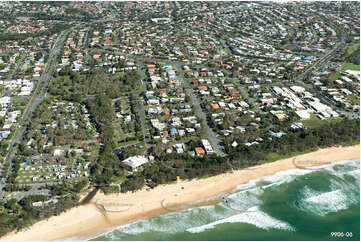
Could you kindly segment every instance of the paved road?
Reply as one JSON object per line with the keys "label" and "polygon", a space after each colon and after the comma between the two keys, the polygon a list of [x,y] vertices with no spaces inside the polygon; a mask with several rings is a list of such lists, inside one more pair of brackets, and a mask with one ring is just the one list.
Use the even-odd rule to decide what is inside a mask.
{"label": "paved road", "polygon": [[85,63],[88,67],[89,65],[90,54],[89,52],[89,41],[91,28],[90,28],[87,33],[86,38],[84,45],[84,47],[87,51],[88,49],[87,55],[86,53],[86,58]]}
{"label": "paved road", "polygon": [[137,103],[137,105],[140,117],[141,125],[143,136],[144,142],[147,149],[152,146],[148,143],[147,139],[146,134],[147,131],[145,121],[145,109],[143,104],[141,100],[140,94],[138,93],[136,93]]}
{"label": "paved road", "polygon": [[148,78],[147,77],[145,73],[144,72],[144,68],[143,70],[144,65],[144,61],[142,59],[138,58],[137,61],[138,66],[139,70],[138,68],[138,73],[139,73],[141,77],[141,81],[144,88],[144,91],[147,91],[147,83],[146,83]]}
{"label": "paved road", "polygon": [[185,80],[181,66],[182,65],[178,63],[175,65],[178,72],[178,74],[183,81],[185,85],[185,90],[187,94],[191,99],[193,104],[196,108],[196,112],[197,116],[203,120],[203,122],[206,126],[207,133],[207,137],[218,155],[222,156],[226,156],[220,144],[221,141],[216,137],[213,131],[209,126],[207,122],[207,118],[205,113],[203,111],[197,98],[189,84],[187,80]]}
{"label": "paved road", "polygon": [[312,85],[304,82],[313,71],[318,69],[320,67],[327,61],[331,59],[339,53],[342,49],[346,47],[346,35],[343,33],[338,33],[338,36],[341,36],[341,41],[336,47],[323,57],[320,59],[312,66],[303,73],[297,77],[296,77],[295,81],[300,85],[306,87],[316,93],[318,97],[322,99],[322,100],[330,105],[336,110],[340,113],[351,119],[355,118],[355,114],[351,112],[348,112],[337,106],[335,102],[328,97],[323,94]]}
{"label": "paved road", "polygon": [[[142,131],[145,145],[147,149],[151,146],[148,141],[147,136],[146,138],[147,130],[145,120],[145,109],[139,93],[138,91],[136,94],[137,103],[138,107],[138,111],[140,118]],[[144,64],[142,59],[137,59],[138,69],[138,73],[140,74],[141,78],[141,82],[145,91],[147,91],[147,86],[146,81],[147,79],[143,69],[143,64]]]}
{"label": "paved road", "polygon": [[320,59],[312,66],[309,68],[303,73],[294,79],[298,82],[304,82],[307,78],[313,71],[317,69],[321,66],[328,60],[332,58],[342,49],[346,46],[346,38],[344,35],[340,43],[337,47]]}
{"label": "paved road", "polygon": [[[209,140],[216,151],[216,153],[222,156],[226,156],[222,149],[220,145],[220,140],[216,137],[214,133],[208,125],[207,122],[206,116],[202,110],[199,103],[197,98],[193,92],[192,88],[190,88],[188,83],[185,81],[181,67],[183,63],[174,61],[159,59],[152,58],[152,60],[158,60],[165,61],[170,64],[175,65],[181,78],[184,82],[186,86],[186,92],[191,98],[193,103],[197,108],[197,115],[203,120],[206,125],[208,137]],[[140,112],[140,120],[141,120],[143,135],[146,131],[144,113],[144,107],[142,103],[139,99],[139,94],[137,95],[139,114]],[[118,53],[126,57],[135,59],[138,63],[139,66],[143,66],[143,61],[149,57],[147,57],[130,55],[122,53]],[[114,53],[114,51],[103,50],[98,48],[96,51],[107,53]],[[144,73],[141,69],[139,72],[143,81],[147,78]],[[146,89],[146,82],[142,81],[145,91]],[[145,134],[143,139],[146,140]],[[151,146],[148,143],[147,147]]]}
{"label": "paved road", "polygon": [[[46,93],[49,86],[50,81],[56,65],[57,58],[60,53],[63,44],[65,40],[66,36],[69,31],[63,31],[58,37],[52,49],[46,66],[40,79],[35,91],[22,116],[21,122],[12,138],[9,143],[9,147],[7,156],[6,156],[2,165],[4,166],[6,163],[11,162],[14,158],[16,154],[17,145],[22,138],[25,130],[25,124],[35,109],[41,102],[44,98]],[[11,167],[9,165],[9,170]]]}

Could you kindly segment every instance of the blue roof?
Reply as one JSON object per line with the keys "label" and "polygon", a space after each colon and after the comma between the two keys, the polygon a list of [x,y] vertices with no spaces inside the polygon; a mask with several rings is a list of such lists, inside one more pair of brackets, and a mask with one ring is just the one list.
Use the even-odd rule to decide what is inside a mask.
{"label": "blue roof", "polygon": [[171,136],[172,135],[177,134],[177,130],[175,128],[171,128],[170,131]]}

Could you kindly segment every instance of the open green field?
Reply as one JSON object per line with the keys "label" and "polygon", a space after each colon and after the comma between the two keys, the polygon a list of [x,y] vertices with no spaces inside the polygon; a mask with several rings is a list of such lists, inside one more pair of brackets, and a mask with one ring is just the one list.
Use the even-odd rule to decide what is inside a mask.
{"label": "open green field", "polygon": [[322,120],[318,118],[315,114],[311,114],[311,115],[310,119],[301,121],[306,128],[316,128],[320,127],[324,125],[328,122],[333,122],[333,121],[341,119],[340,117],[335,118],[329,118],[325,120]]}
{"label": "open green field", "polygon": [[13,97],[12,100],[13,105],[16,106],[25,106],[26,104],[25,98],[23,97]]}
{"label": "open green field", "polygon": [[347,63],[345,64],[341,67],[342,72],[343,71],[348,70],[358,70],[359,72],[360,68],[360,65],[358,65],[350,63]]}
{"label": "open green field", "polygon": [[320,127],[327,121],[319,119],[316,115],[312,114],[311,115],[310,119],[306,120],[303,120],[302,122],[305,127]]}

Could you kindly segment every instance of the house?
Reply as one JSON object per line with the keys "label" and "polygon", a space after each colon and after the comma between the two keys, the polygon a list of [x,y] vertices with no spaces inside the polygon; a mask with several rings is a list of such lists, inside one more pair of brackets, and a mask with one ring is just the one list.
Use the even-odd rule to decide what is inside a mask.
{"label": "house", "polygon": [[268,131],[270,132],[268,132],[270,136],[278,138],[281,138],[285,133],[282,132],[278,132],[276,133],[270,130]]}
{"label": "house", "polygon": [[195,151],[197,155],[197,156],[201,156],[205,155],[205,152],[203,148],[201,147],[197,147],[196,146]]}
{"label": "house", "polygon": [[302,120],[306,120],[310,118],[310,115],[308,111],[306,110],[297,110],[299,111],[295,111],[297,116]]}
{"label": "house", "polygon": [[237,98],[241,97],[240,93],[236,91],[232,91],[231,94],[232,97]]}
{"label": "house", "polygon": [[175,144],[174,147],[176,150],[178,154],[179,152],[179,154],[184,152],[184,144]]}
{"label": "house", "polygon": [[298,86],[291,86],[290,89],[296,93],[303,93],[305,90],[305,88]]}
{"label": "house", "polygon": [[0,99],[0,105],[2,108],[6,108],[10,103],[10,97],[6,96],[5,96],[1,98]]}
{"label": "house", "polygon": [[195,133],[195,129],[193,128],[186,128],[186,132],[191,134],[194,133]]}
{"label": "house", "polygon": [[99,59],[101,55],[101,54],[98,53],[93,55],[93,59]]}
{"label": "house", "polygon": [[208,154],[212,154],[214,153],[213,149],[210,144],[208,140],[206,139],[202,139],[202,143],[205,149],[207,154],[210,155]]}
{"label": "house", "polygon": [[198,88],[197,86],[198,90],[202,90],[206,91],[208,89],[207,86],[198,86]]}
{"label": "house", "polygon": [[317,112],[320,112],[331,111],[331,108],[328,106],[319,102],[309,102],[310,106]]}
{"label": "house", "polygon": [[149,99],[147,102],[147,104],[154,105],[159,105],[159,100],[157,99]]}
{"label": "house", "polygon": [[284,113],[277,113],[273,114],[278,118],[279,121],[284,121],[288,116]]}
{"label": "house", "polygon": [[61,149],[55,149],[53,153],[53,156],[58,156],[62,155],[64,151]]}
{"label": "house", "polygon": [[178,133],[177,130],[178,129],[172,128],[170,130],[170,135],[173,136],[177,134]]}
{"label": "house", "polygon": [[213,109],[219,109],[219,105],[217,104],[210,104]]}
{"label": "house", "polygon": [[292,124],[291,127],[293,129],[300,129],[304,128],[304,125],[300,122],[296,122]]}

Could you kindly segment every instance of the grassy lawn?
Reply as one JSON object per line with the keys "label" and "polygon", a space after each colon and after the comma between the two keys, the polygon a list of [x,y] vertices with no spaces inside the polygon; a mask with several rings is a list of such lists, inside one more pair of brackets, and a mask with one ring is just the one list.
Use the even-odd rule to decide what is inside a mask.
{"label": "grassy lawn", "polygon": [[360,65],[358,65],[350,63],[347,63],[343,65],[341,69],[342,71],[349,70],[358,70],[359,72],[360,68]]}
{"label": "grassy lawn", "polygon": [[305,127],[310,127],[314,128],[315,127],[319,127],[323,126],[326,121],[324,120],[319,119],[316,115],[312,114],[311,115],[310,119],[306,120],[303,120],[302,122]]}
{"label": "grassy lawn", "polygon": [[26,104],[25,99],[22,97],[15,97],[11,99],[13,100],[12,101],[13,105],[18,106],[25,106]]}
{"label": "grassy lawn", "polygon": [[140,141],[138,140],[134,140],[130,141],[124,142],[117,144],[118,147],[129,146],[127,145],[132,145],[140,143]]}
{"label": "grassy lawn", "polygon": [[315,114],[311,114],[311,115],[310,119],[301,121],[306,128],[317,128],[322,126],[329,122],[333,122],[342,119],[341,117],[334,117],[328,118],[324,120],[319,119]]}

